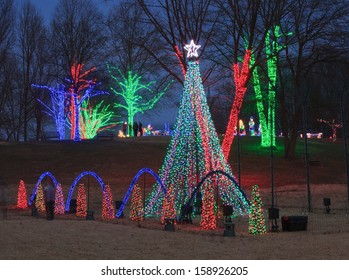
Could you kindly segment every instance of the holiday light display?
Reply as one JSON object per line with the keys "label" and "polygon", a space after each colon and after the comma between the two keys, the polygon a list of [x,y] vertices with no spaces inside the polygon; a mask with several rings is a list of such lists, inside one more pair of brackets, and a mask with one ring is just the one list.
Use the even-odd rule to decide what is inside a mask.
{"label": "holiday light display", "polygon": [[258,234],[265,234],[266,232],[266,228],[264,215],[263,208],[263,204],[260,197],[259,189],[260,188],[256,185],[252,187],[251,202],[251,210],[249,216],[249,233],[257,235]]}
{"label": "holiday light display", "polygon": [[[283,47],[278,42],[278,38],[284,35],[280,33],[280,26],[276,25],[273,30],[269,30],[266,35],[265,42],[266,48],[265,46],[267,61],[267,68],[268,84],[266,96],[263,96],[263,90],[260,83],[260,79],[257,67],[254,67],[252,74],[253,85],[255,93],[257,109],[261,127],[261,147],[266,147],[275,146],[275,103],[277,74],[277,70],[278,54]],[[264,105],[263,100],[267,100],[267,117],[265,114],[266,111]],[[251,61],[251,65],[255,65],[255,59],[252,54]],[[292,34],[293,33],[289,33],[285,36]],[[272,36],[275,39],[271,39]]]}
{"label": "holiday light display", "polygon": [[56,88],[51,87],[47,86],[42,86],[33,84],[32,87],[46,89],[50,91],[50,105],[44,103],[42,100],[38,99],[39,103],[44,107],[44,112],[49,116],[54,119],[56,126],[56,130],[58,134],[60,140],[65,139],[65,129],[67,125],[66,120],[66,115],[65,111],[66,107],[65,104],[68,94],[65,89],[64,85],[57,85]]}
{"label": "holiday light display", "polygon": [[96,179],[99,184],[101,188],[102,192],[104,192],[105,188],[105,186],[102,179],[94,172],[90,171],[85,171],[81,173],[74,179],[74,180],[70,188],[67,198],[65,206],[65,211],[69,211],[70,209],[70,202],[75,188],[78,183],[83,177],[87,176],[91,176]]}
{"label": "holiday light display", "polygon": [[63,215],[65,213],[64,206],[64,198],[61,184],[57,184],[55,194],[55,200],[54,213],[56,214]]}
{"label": "holiday light display", "polygon": [[251,116],[249,122],[249,132],[250,136],[255,136],[255,125],[254,121],[253,116]]}
{"label": "holiday light display", "polygon": [[19,187],[18,187],[17,204],[17,208],[24,209],[28,207],[27,196],[27,194],[24,182],[23,180],[20,180]]}
{"label": "holiday light display", "polygon": [[111,190],[109,184],[107,184],[103,193],[102,215],[102,219],[107,221],[109,220],[113,220],[115,216],[115,210],[113,204],[113,200]]}
{"label": "holiday light display", "polygon": [[245,136],[246,134],[245,126],[243,120],[240,119],[239,122],[239,133],[241,136]]}
{"label": "holiday light display", "polygon": [[231,147],[234,137],[234,129],[237,125],[238,119],[238,115],[240,111],[247,88],[247,83],[249,78],[250,72],[249,65],[251,57],[251,50],[246,50],[244,58],[241,69],[238,63],[234,63],[233,67],[235,88],[235,95],[233,105],[231,110],[228,124],[222,145],[222,148],[225,158],[228,159],[230,152]]}
{"label": "holiday light display", "polygon": [[[150,87],[156,82],[150,82],[146,84],[141,84],[141,76],[131,71],[127,71],[127,76],[122,73],[119,69],[108,64],[107,63],[107,68],[109,73],[111,77],[116,83],[118,88],[110,87],[111,91],[116,95],[122,97],[124,104],[118,103],[114,104],[114,107],[123,109],[127,111],[128,120],[127,123],[132,125],[134,122],[134,116],[138,113],[143,113],[148,110],[152,109],[154,106],[167,90],[171,83],[166,86],[164,90],[161,91],[155,95],[155,91]],[[147,92],[154,96],[147,101],[142,101],[146,98],[139,93],[142,92]],[[118,72],[121,78],[121,79],[112,73],[114,72]],[[129,132],[129,136],[134,136],[132,128]]]}
{"label": "holiday light display", "polygon": [[183,55],[179,49],[180,48],[176,45],[175,47],[174,45],[174,50],[177,57],[179,61],[182,71],[182,72],[185,78],[186,72],[186,68],[184,63],[183,62]]}
{"label": "holiday light display", "polygon": [[109,109],[109,105],[103,107],[103,101],[97,104],[93,108],[89,102],[89,98],[83,102],[81,106],[80,123],[80,133],[82,139],[93,139],[97,134],[99,132],[109,128],[113,126],[111,120],[113,116],[113,112],[108,111]]}
{"label": "holiday light display", "polygon": [[200,45],[196,45],[192,39],[190,42],[190,44],[185,45],[184,49],[187,50],[187,57],[190,58],[194,57],[198,57],[198,53],[197,50],[202,46]]}
{"label": "holiday light display", "polygon": [[132,192],[131,205],[130,219],[134,221],[142,221],[144,218],[144,213],[142,197],[141,190],[140,186],[137,183],[134,187]]}
{"label": "holiday light display", "polygon": [[[165,186],[174,186],[175,204],[176,213],[180,213],[181,207],[187,203],[194,189],[200,180],[208,173],[212,170],[220,170],[224,171],[232,176],[232,172],[222,152],[219,142],[211,117],[202,83],[198,61],[189,60],[188,67],[179,110],[172,136],[164,162],[159,172],[161,180]],[[237,184],[221,174],[217,174],[214,187],[219,187],[219,194],[225,204],[234,205],[235,215],[242,215],[248,212],[249,206],[246,198]],[[164,196],[158,183],[155,183],[151,193],[147,198],[145,211],[146,215],[150,215],[161,216]],[[212,178],[208,178],[202,186],[203,200],[205,199],[205,190],[213,183]]]}
{"label": "holiday light display", "polygon": [[42,185],[40,184],[37,189],[35,202],[35,206],[39,212],[45,212],[46,208],[45,209],[45,204],[43,190]]}
{"label": "holiday light display", "polygon": [[58,185],[57,181],[53,175],[49,172],[45,172],[41,174],[37,182],[31,195],[30,199],[28,203],[29,206],[31,206],[34,201],[35,197],[36,197],[37,191],[39,187],[40,186],[43,179],[47,176],[51,177],[53,181],[55,187],[56,186]]}
{"label": "holiday light display", "polygon": [[85,218],[87,214],[87,208],[86,197],[86,193],[84,188],[84,184],[79,184],[78,192],[77,197],[77,201],[76,216],[79,217]]}
{"label": "holiday light display", "polygon": [[165,219],[176,219],[175,203],[175,199],[173,191],[174,190],[173,186],[171,186],[167,189],[167,193],[165,197],[164,195],[163,205],[162,209],[163,209],[161,220],[163,224],[165,221]]}
{"label": "holiday light display", "polygon": [[127,192],[126,193],[121,205],[119,208],[118,212],[116,213],[116,217],[120,217],[123,212],[124,208],[127,203],[132,192],[134,187],[136,184],[140,176],[146,173],[150,174],[156,181],[159,186],[160,189],[163,193],[165,196],[167,193],[167,191],[160,178],[159,177],[152,169],[148,168],[143,168],[137,172],[132,181]]}
{"label": "holiday light display", "polygon": [[207,186],[204,193],[202,206],[201,223],[201,227],[204,229],[215,229],[216,227],[216,220],[215,201],[214,190],[213,185],[208,185],[210,186]]}
{"label": "holiday light display", "polygon": [[332,138],[331,138],[333,142],[336,141],[337,135],[337,129],[342,127],[342,124],[338,123],[335,123],[335,121],[333,118],[332,122],[330,122],[326,120],[322,119],[318,119],[318,122],[324,123],[330,126],[332,130]]}

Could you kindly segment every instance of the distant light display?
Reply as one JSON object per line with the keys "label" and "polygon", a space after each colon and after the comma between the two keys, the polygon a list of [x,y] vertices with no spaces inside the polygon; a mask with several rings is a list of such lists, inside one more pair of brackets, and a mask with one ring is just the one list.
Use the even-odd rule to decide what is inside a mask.
{"label": "distant light display", "polygon": [[[141,76],[131,71],[128,71],[126,76],[117,68],[107,64],[107,69],[113,81],[116,82],[117,87],[110,87],[111,91],[117,96],[121,97],[124,103],[115,103],[113,108],[118,108],[126,110],[128,118],[127,122],[130,127],[128,135],[130,136],[134,136],[134,132],[132,128],[132,124],[134,123],[134,118],[137,113],[143,113],[148,110],[152,109],[159,100],[167,90],[171,83],[170,83],[161,91],[157,92],[151,88],[155,82],[150,82],[144,85],[141,81]],[[154,97],[147,99],[149,101],[143,101],[146,99],[142,96],[145,92],[152,95]],[[121,77],[119,78],[115,72]]]}

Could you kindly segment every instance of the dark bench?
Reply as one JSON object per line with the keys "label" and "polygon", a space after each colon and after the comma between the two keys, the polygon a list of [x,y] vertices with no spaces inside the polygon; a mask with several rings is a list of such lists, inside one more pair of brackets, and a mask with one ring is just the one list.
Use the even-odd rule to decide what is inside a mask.
{"label": "dark bench", "polygon": [[97,139],[100,140],[113,140],[114,138],[114,133],[110,131],[101,131],[103,132],[99,132],[97,135]]}
{"label": "dark bench", "polygon": [[[308,163],[309,165],[316,166],[322,166],[322,162],[321,162],[320,158],[315,157],[308,154],[308,159],[307,157]],[[304,154],[303,156],[303,161],[305,167],[306,165],[306,160]]]}
{"label": "dark bench", "polygon": [[52,139],[55,140],[59,140],[59,136],[58,132],[54,131],[52,132],[44,132],[42,138],[44,140],[48,140]]}

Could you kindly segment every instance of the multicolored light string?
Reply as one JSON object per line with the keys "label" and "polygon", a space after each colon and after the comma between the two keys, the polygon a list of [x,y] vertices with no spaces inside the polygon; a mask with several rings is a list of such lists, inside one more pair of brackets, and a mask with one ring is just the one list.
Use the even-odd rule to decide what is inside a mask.
{"label": "multicolored light string", "polygon": [[111,190],[109,185],[108,183],[105,187],[105,191],[103,193],[102,213],[102,219],[106,221],[109,221],[114,219],[115,215],[115,209],[113,204],[113,200]]}
{"label": "multicolored light string", "polygon": [[42,185],[40,184],[37,189],[35,202],[35,206],[39,212],[45,212],[46,208],[45,209],[45,204],[43,190]]}
{"label": "multicolored light string", "polygon": [[78,192],[77,197],[77,203],[76,216],[78,217],[85,218],[87,214],[87,208],[86,197],[86,193],[84,188],[84,184],[79,184]]}
{"label": "multicolored light string", "polygon": [[66,214],[65,213],[64,206],[64,198],[61,184],[57,184],[55,194],[55,200],[54,213],[60,215]]}
{"label": "multicolored light string", "polygon": [[266,232],[266,228],[262,201],[260,197],[259,188],[256,184],[252,187],[251,210],[249,216],[249,233],[257,235],[258,234],[265,234]]}
{"label": "multicolored light string", "polygon": [[[174,186],[175,202],[176,213],[180,213],[181,207],[188,202],[195,188],[202,178],[212,170],[221,170],[233,176],[230,168],[223,154],[211,117],[202,83],[198,61],[189,60],[188,67],[178,114],[172,136],[164,162],[159,172],[161,180],[165,186]],[[221,174],[217,174],[214,182],[210,176],[203,184],[202,188],[204,193],[206,188],[215,182],[214,187],[219,189],[218,192],[225,204],[234,205],[235,215],[241,215],[246,214],[249,209],[248,201],[239,187],[225,176]],[[159,185],[156,183],[153,187],[152,191],[146,201],[146,205],[145,214],[151,216],[161,216],[164,196]]]}
{"label": "multicolored light string", "polygon": [[132,192],[131,205],[130,219],[134,221],[141,221],[144,219],[144,215],[143,202],[141,190],[140,186],[137,183],[134,187]]}

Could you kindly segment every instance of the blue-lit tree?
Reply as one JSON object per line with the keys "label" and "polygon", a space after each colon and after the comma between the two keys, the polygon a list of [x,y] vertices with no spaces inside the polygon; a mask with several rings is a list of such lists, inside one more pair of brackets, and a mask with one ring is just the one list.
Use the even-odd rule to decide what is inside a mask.
{"label": "blue-lit tree", "polygon": [[56,129],[60,140],[63,140],[65,137],[65,129],[67,125],[66,118],[66,109],[65,102],[67,97],[69,93],[65,89],[64,85],[57,85],[54,89],[53,87],[36,85],[32,85],[33,87],[46,89],[50,91],[50,104],[45,104],[42,100],[38,99],[38,101],[42,104],[44,108],[44,112],[49,116],[54,119],[56,125]]}

